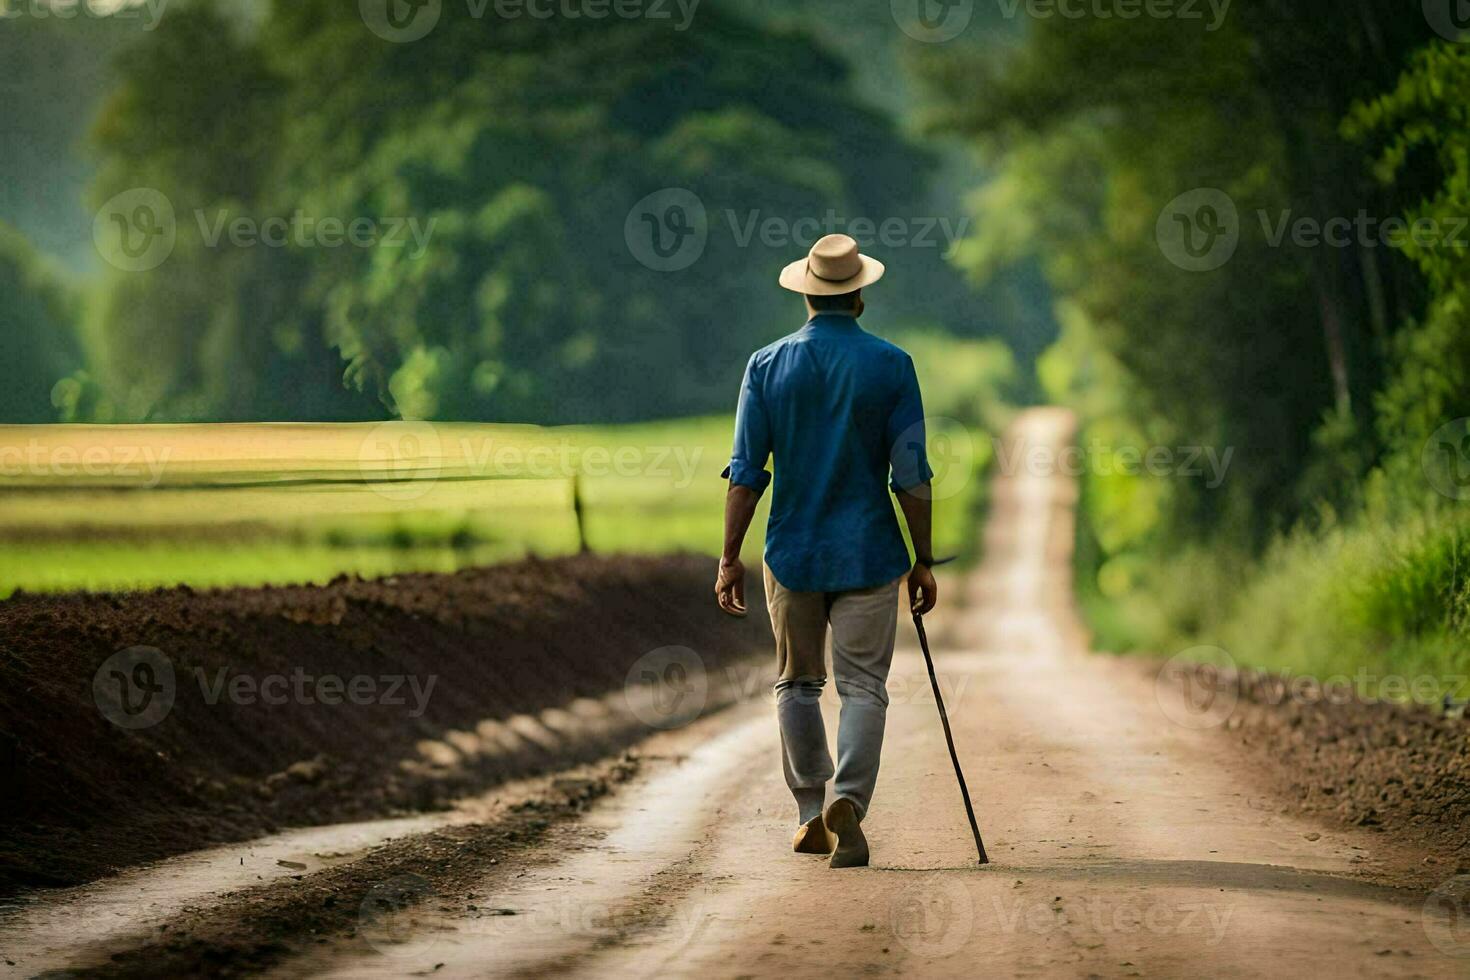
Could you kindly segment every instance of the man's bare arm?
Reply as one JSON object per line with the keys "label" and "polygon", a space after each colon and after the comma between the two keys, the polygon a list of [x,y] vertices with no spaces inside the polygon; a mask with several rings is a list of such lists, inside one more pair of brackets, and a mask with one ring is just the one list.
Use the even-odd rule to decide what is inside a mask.
{"label": "man's bare arm", "polygon": [[911,608],[915,614],[922,615],[931,611],[937,603],[937,587],[931,568],[934,561],[932,546],[932,499],[927,482],[907,491],[899,491],[897,496],[908,527],[915,554],[915,565],[908,576],[908,588]]}
{"label": "man's bare arm", "polygon": [[759,494],[753,489],[731,483],[727,493],[724,522],[724,542],[715,591],[720,608],[731,615],[744,617],[747,613],[744,591],[745,568],[739,557],[759,500]]}

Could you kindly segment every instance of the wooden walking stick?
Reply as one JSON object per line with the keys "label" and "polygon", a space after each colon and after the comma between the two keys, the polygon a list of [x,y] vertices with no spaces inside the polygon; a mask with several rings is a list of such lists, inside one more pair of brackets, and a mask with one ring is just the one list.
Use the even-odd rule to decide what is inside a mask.
{"label": "wooden walking stick", "polygon": [[921,615],[916,612],[913,617],[933,689],[949,752],[955,771],[978,852],[979,864],[984,865],[989,863],[971,801],[955,747],[950,725],[938,682]]}

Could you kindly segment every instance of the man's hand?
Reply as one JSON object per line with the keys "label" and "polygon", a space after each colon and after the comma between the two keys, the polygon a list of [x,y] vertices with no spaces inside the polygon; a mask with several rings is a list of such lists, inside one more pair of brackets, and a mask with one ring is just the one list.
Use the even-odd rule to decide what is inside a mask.
{"label": "man's hand", "polygon": [[928,482],[899,493],[898,497],[909,531],[914,550],[915,563],[908,577],[908,587],[911,609],[915,615],[922,615],[931,611],[937,603],[937,587],[931,567],[933,560],[931,529],[932,517],[932,496]]}
{"label": "man's hand", "polygon": [[743,617],[747,614],[744,592],[745,569],[739,557],[745,536],[756,509],[760,494],[753,488],[731,483],[727,492],[724,523],[724,543],[715,590],[718,606],[729,615]]}
{"label": "man's hand", "polygon": [[745,617],[747,613],[744,592],[745,570],[743,563],[738,559],[721,558],[720,562],[715,590],[718,605],[727,614],[738,617]]}
{"label": "man's hand", "polygon": [[937,605],[937,584],[932,570],[925,565],[916,564],[908,575],[908,590],[912,612],[917,615],[925,615]]}

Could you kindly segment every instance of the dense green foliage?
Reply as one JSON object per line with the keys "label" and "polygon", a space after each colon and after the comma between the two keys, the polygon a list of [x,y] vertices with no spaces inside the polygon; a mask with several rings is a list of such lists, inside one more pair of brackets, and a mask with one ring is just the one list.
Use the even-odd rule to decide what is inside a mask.
{"label": "dense green foliage", "polygon": [[[687,32],[651,20],[478,20],[452,3],[431,35],[411,45],[383,42],[366,31],[354,5],[314,0],[272,4],[262,25],[246,29],[202,1],[176,10],[119,60],[120,80],[95,126],[102,167],[91,196],[94,206],[138,185],[160,190],[176,210],[178,237],[172,256],[156,270],[115,273],[84,326],[90,363],[110,419],[358,418],[384,416],[547,421],[626,420],[726,409],[744,355],[800,323],[800,304],[773,288],[774,272],[816,237],[766,239],[755,229],[774,219],[783,237],[799,218],[899,219],[934,242],[889,257],[903,266],[883,301],[908,319],[976,333],[993,329],[995,317],[975,312],[924,201],[932,161],[853,94],[849,68],[805,35],[757,27],[708,2]],[[695,192],[708,212],[709,243],[693,266],[669,272],[650,270],[624,241],[629,211],[643,196],[672,186]],[[239,246],[210,238],[239,217],[259,223],[300,215],[311,221],[370,219],[386,232],[408,219],[424,238],[405,247]],[[200,51],[208,48],[208,81],[200,83]],[[787,83],[799,70],[801,97]]]}
{"label": "dense green foliage", "polygon": [[[1370,655],[1442,666],[1460,657],[1466,637],[1462,504],[1436,492],[1420,463],[1429,434],[1470,412],[1465,296],[1466,242],[1466,47],[1438,40],[1422,17],[1362,5],[1350,16],[1324,0],[1237,3],[1217,30],[1175,19],[1041,19],[1014,57],[999,59],[936,56],[928,66],[938,128],[968,135],[998,173],[977,195],[980,231],[958,249],[958,260],[978,278],[994,276],[1019,259],[1039,254],[1058,293],[1062,339],[1039,363],[1048,393],[1079,408],[1089,454],[1078,563],[1084,596],[1105,644],[1168,650],[1195,643],[1225,643],[1244,660],[1307,669]],[[1236,252],[1213,269],[1189,270],[1170,259],[1163,230],[1175,198],[1202,188],[1223,190],[1238,212]],[[1196,446],[1233,454],[1225,480],[1179,472],[1125,474],[1115,465],[1119,450]],[[1458,245],[1382,234],[1385,218],[1430,219]],[[1370,217],[1369,233],[1297,235],[1296,222],[1338,229]]]}
{"label": "dense green foliage", "polygon": [[[1422,481],[1422,448],[1434,432],[1451,420],[1470,416],[1470,240],[1470,233],[1454,241],[1405,235],[1399,248],[1419,271],[1427,294],[1422,306],[1403,322],[1392,344],[1388,380],[1375,402],[1380,444],[1388,450],[1383,469],[1392,487],[1418,486],[1421,492],[1408,498],[1411,505],[1438,507],[1445,502]],[[1358,105],[1343,126],[1344,135],[1377,149],[1373,171],[1383,186],[1399,189],[1407,222],[1445,219],[1444,224],[1470,217],[1470,50],[1459,44],[1436,43],[1415,55],[1411,65],[1389,93]],[[1386,493],[1390,503],[1403,497]]]}
{"label": "dense green foliage", "polygon": [[35,254],[26,241],[12,229],[0,221],[0,335],[0,418],[23,423],[45,422],[56,418],[52,403],[52,387],[57,379],[74,368],[78,360],[72,328],[76,313],[76,301],[52,271]]}

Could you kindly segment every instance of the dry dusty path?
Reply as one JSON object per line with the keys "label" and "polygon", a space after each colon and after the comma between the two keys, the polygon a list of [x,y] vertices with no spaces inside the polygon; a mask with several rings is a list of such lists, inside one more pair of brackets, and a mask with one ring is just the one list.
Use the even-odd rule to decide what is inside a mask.
{"label": "dry dusty path", "polygon": [[[1395,860],[1381,835],[1317,826],[1286,815],[1226,739],[1169,722],[1152,682],[1137,669],[1088,654],[1069,599],[1069,562],[1074,491],[1069,480],[1043,472],[1001,476],[987,533],[987,563],[967,583],[965,608],[935,620],[936,656],[993,864],[978,868],[918,651],[907,646],[896,660],[884,770],[867,828],[874,850],[872,868],[839,872],[787,850],[795,815],[778,773],[774,716],[764,695],[682,734],[688,753],[660,764],[588,815],[581,848],[524,873],[473,910],[450,904],[368,922],[361,938],[291,961],[280,974],[355,977],[683,976],[706,978],[903,973],[920,976],[1468,976],[1470,965],[1431,943],[1422,893],[1390,884]],[[1070,434],[1066,415],[1044,410],[1024,415],[1012,437],[1059,447]]]}

